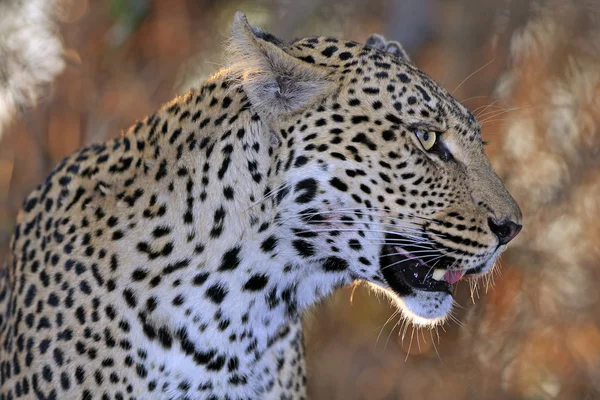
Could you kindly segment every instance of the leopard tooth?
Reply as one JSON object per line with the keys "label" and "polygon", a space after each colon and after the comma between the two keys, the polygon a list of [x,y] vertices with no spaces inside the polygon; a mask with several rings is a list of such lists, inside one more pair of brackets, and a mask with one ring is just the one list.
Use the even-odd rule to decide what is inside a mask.
{"label": "leopard tooth", "polygon": [[442,280],[446,272],[446,270],[442,269],[434,269],[432,276],[433,279],[437,281],[438,281]]}

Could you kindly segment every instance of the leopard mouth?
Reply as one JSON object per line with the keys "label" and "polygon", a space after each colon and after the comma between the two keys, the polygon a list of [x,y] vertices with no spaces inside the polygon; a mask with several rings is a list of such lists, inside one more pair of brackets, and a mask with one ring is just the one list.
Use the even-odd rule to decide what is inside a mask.
{"label": "leopard mouth", "polygon": [[[409,296],[416,291],[452,293],[454,284],[460,280],[468,271],[456,269],[456,259],[449,256],[418,256],[427,253],[427,248],[423,245],[404,245],[400,246],[387,244],[382,247],[380,258],[380,266],[384,278],[392,290],[399,296]],[[430,254],[439,254],[439,250],[432,247]],[[427,262],[428,257],[433,262]]]}

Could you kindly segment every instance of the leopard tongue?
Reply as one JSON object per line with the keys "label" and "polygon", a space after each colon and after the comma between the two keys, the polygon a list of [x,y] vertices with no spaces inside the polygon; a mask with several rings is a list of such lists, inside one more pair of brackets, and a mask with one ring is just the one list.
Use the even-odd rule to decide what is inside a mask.
{"label": "leopard tongue", "polygon": [[460,280],[464,275],[465,274],[465,270],[449,270],[451,271],[447,271],[444,275],[445,280],[450,284],[454,284]]}

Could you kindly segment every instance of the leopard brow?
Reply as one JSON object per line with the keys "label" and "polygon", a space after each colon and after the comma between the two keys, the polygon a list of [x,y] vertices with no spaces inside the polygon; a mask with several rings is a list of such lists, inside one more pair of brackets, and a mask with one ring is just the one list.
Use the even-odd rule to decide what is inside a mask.
{"label": "leopard brow", "polygon": [[414,123],[409,125],[410,130],[415,130],[415,129],[423,131],[431,132],[432,131],[437,133],[442,134],[447,130],[445,127],[430,125],[432,124],[422,123]]}

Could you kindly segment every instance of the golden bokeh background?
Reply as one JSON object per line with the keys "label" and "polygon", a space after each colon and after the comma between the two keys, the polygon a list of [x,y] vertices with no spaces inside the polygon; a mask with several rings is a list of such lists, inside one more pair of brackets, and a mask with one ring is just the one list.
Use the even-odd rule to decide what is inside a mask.
{"label": "golden bokeh background", "polygon": [[524,212],[524,229],[503,256],[501,274],[473,289],[466,281],[458,284],[456,296],[459,306],[452,321],[436,331],[418,330],[402,324],[387,301],[361,286],[340,290],[306,317],[310,399],[599,399],[600,391],[600,137],[600,2],[592,0],[237,0],[62,0],[57,36],[63,37],[65,68],[33,108],[22,108],[0,137],[0,261],[6,257],[16,214],[23,199],[61,159],[83,145],[112,138],[177,94],[201,82],[220,67],[222,51],[235,10],[244,10],[252,24],[264,27],[285,40],[316,34],[363,41],[373,31],[402,42],[416,65],[432,76],[479,116],[489,157]]}

